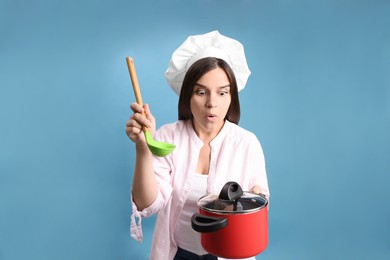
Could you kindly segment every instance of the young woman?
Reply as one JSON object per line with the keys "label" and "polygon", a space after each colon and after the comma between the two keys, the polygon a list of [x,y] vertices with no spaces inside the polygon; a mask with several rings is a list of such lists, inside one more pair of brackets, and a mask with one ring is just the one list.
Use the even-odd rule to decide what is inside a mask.
{"label": "young woman", "polygon": [[[136,157],[132,190],[132,200],[133,210],[131,228],[132,236],[139,241],[142,240],[141,218],[157,214],[151,255],[151,259],[218,259],[205,251],[200,244],[200,234],[191,229],[191,216],[198,211],[197,200],[207,194],[218,194],[225,183],[229,181],[235,181],[244,189],[269,196],[264,157],[260,143],[254,134],[238,126],[240,115],[240,109],[236,76],[228,58],[213,53],[197,57],[185,72],[185,76],[179,87],[178,121],[164,126],[155,132],[155,120],[147,105],[141,106],[135,103],[131,104],[133,114],[126,125],[127,136],[136,144]],[[157,140],[176,144],[176,149],[166,157],[154,157],[148,149],[142,130],[143,125],[149,127]],[[222,39],[230,42],[235,40],[226,37]]]}

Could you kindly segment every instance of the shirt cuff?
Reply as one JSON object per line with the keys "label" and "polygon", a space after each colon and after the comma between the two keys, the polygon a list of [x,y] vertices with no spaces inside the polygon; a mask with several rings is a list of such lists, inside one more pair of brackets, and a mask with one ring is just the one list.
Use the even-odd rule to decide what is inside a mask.
{"label": "shirt cuff", "polygon": [[143,238],[142,225],[142,218],[150,217],[151,215],[155,214],[156,204],[160,201],[161,201],[162,197],[161,193],[158,193],[156,200],[148,207],[142,210],[143,211],[138,211],[137,207],[132,198],[131,199],[132,207],[132,211],[130,225],[130,231],[131,237],[137,241],[138,242],[142,242]]}

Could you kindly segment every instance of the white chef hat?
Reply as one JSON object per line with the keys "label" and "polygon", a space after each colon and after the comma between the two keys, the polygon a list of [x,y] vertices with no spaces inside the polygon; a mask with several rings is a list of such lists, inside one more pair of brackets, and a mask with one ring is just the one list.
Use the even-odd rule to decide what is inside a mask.
{"label": "white chef hat", "polygon": [[168,83],[178,96],[180,93],[185,74],[192,64],[198,60],[207,57],[214,57],[222,59],[227,62],[232,69],[235,75],[237,83],[238,91],[242,90],[244,88],[248,78],[251,73],[248,67],[245,56],[243,45],[238,41],[222,35],[217,31],[213,31],[202,35],[189,36],[174,52],[170,61],[169,66],[165,73]]}

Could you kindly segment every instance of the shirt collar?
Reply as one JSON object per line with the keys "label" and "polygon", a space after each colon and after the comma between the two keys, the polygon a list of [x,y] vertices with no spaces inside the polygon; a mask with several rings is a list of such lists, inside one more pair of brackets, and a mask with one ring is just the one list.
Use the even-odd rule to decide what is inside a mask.
{"label": "shirt collar", "polygon": [[[226,120],[221,130],[215,138],[210,142],[210,146],[213,147],[222,143],[222,142],[230,130],[232,124],[230,121]],[[201,140],[197,135],[193,127],[191,120],[186,120],[186,124],[187,130],[191,139],[196,145],[197,146],[201,147],[203,146],[203,142]]]}
{"label": "shirt collar", "polygon": [[230,130],[231,126],[232,123],[230,121],[226,120],[225,121],[224,125],[221,130],[215,138],[210,142],[210,146],[213,147],[219,145],[220,145],[227,135]]}

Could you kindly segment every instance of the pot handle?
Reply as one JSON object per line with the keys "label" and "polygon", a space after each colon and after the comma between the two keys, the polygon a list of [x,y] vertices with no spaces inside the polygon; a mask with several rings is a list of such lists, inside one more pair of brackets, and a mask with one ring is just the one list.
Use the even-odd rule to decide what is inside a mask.
{"label": "pot handle", "polygon": [[192,228],[196,231],[202,233],[208,233],[217,231],[225,227],[228,223],[228,219],[226,218],[220,218],[207,216],[196,213],[192,216],[191,220]]}

